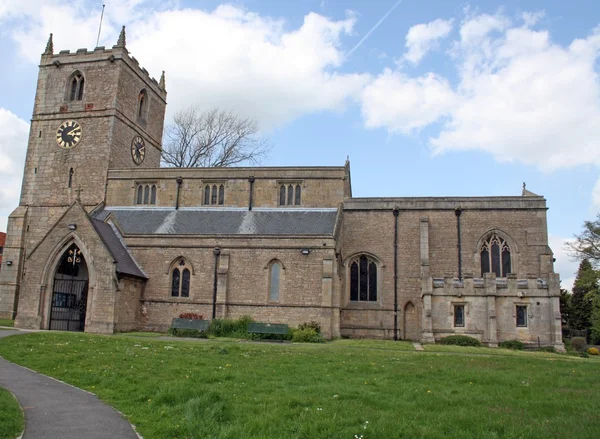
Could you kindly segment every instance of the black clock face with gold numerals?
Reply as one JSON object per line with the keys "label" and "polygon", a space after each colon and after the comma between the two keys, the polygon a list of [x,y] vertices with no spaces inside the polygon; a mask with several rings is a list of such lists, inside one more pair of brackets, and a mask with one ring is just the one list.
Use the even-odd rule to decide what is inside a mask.
{"label": "black clock face with gold numerals", "polygon": [[82,131],[81,127],[77,121],[70,120],[62,123],[59,127],[57,131],[56,138],[57,144],[62,148],[67,149],[71,149],[78,145],[82,137]]}
{"label": "black clock face with gold numerals", "polygon": [[145,155],[145,142],[143,138],[139,136],[133,138],[131,146],[131,154],[134,162],[139,165],[143,162]]}

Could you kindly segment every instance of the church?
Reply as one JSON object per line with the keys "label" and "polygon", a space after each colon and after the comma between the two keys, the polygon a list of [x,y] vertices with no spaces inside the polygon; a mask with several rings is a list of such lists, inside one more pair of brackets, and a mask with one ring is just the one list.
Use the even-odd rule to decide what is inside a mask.
{"label": "church", "polygon": [[559,303],[560,282],[548,240],[545,198],[524,188],[520,196],[482,197],[357,198],[352,195],[350,162],[331,167],[160,168],[161,146],[167,95],[164,72],[158,82],[127,52],[124,27],[114,47],[54,52],[51,35],[41,59],[19,206],[10,215],[0,274],[0,318],[15,318],[15,327],[23,328],[111,333],[123,331],[165,331],[180,313],[194,312],[207,319],[249,316],[258,322],[296,324],[318,321],[326,338],[355,337],[433,341],[456,333],[471,336],[490,346],[513,339],[563,349]]}

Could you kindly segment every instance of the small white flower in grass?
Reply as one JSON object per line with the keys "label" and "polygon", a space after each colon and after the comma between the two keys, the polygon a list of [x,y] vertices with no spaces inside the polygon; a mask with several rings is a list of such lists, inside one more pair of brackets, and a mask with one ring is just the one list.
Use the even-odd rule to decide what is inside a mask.
{"label": "small white flower in grass", "polygon": [[317,411],[321,411],[324,409],[322,408],[317,408]]}

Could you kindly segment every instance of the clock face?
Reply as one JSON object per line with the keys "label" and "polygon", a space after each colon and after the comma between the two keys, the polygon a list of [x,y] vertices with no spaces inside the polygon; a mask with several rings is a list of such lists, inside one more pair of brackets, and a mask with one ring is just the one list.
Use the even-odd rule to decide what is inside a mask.
{"label": "clock face", "polygon": [[145,155],[145,142],[143,138],[139,136],[135,136],[132,141],[131,150],[132,157],[134,162],[139,165],[143,162]]}
{"label": "clock face", "polygon": [[65,149],[69,149],[73,148],[78,145],[82,137],[82,131],[81,127],[78,122],[71,120],[62,123],[59,127],[57,131],[56,139],[57,143],[60,147]]}

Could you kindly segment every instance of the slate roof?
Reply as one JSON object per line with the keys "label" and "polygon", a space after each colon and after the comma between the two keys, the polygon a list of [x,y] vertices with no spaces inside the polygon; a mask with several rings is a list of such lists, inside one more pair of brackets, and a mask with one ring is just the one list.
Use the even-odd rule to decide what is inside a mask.
{"label": "slate roof", "polygon": [[140,278],[147,279],[147,277],[139,267],[117,235],[110,224],[101,221],[93,218],[91,222],[116,262],[116,270],[118,273],[125,274]]}
{"label": "slate roof", "polygon": [[257,209],[253,210],[220,208],[210,209],[182,209],[138,208],[113,208],[109,207],[95,214],[96,218],[102,220],[111,215],[121,231],[126,235],[140,235],[185,234],[194,235],[293,235],[298,236],[333,235],[337,213],[337,209]]}

